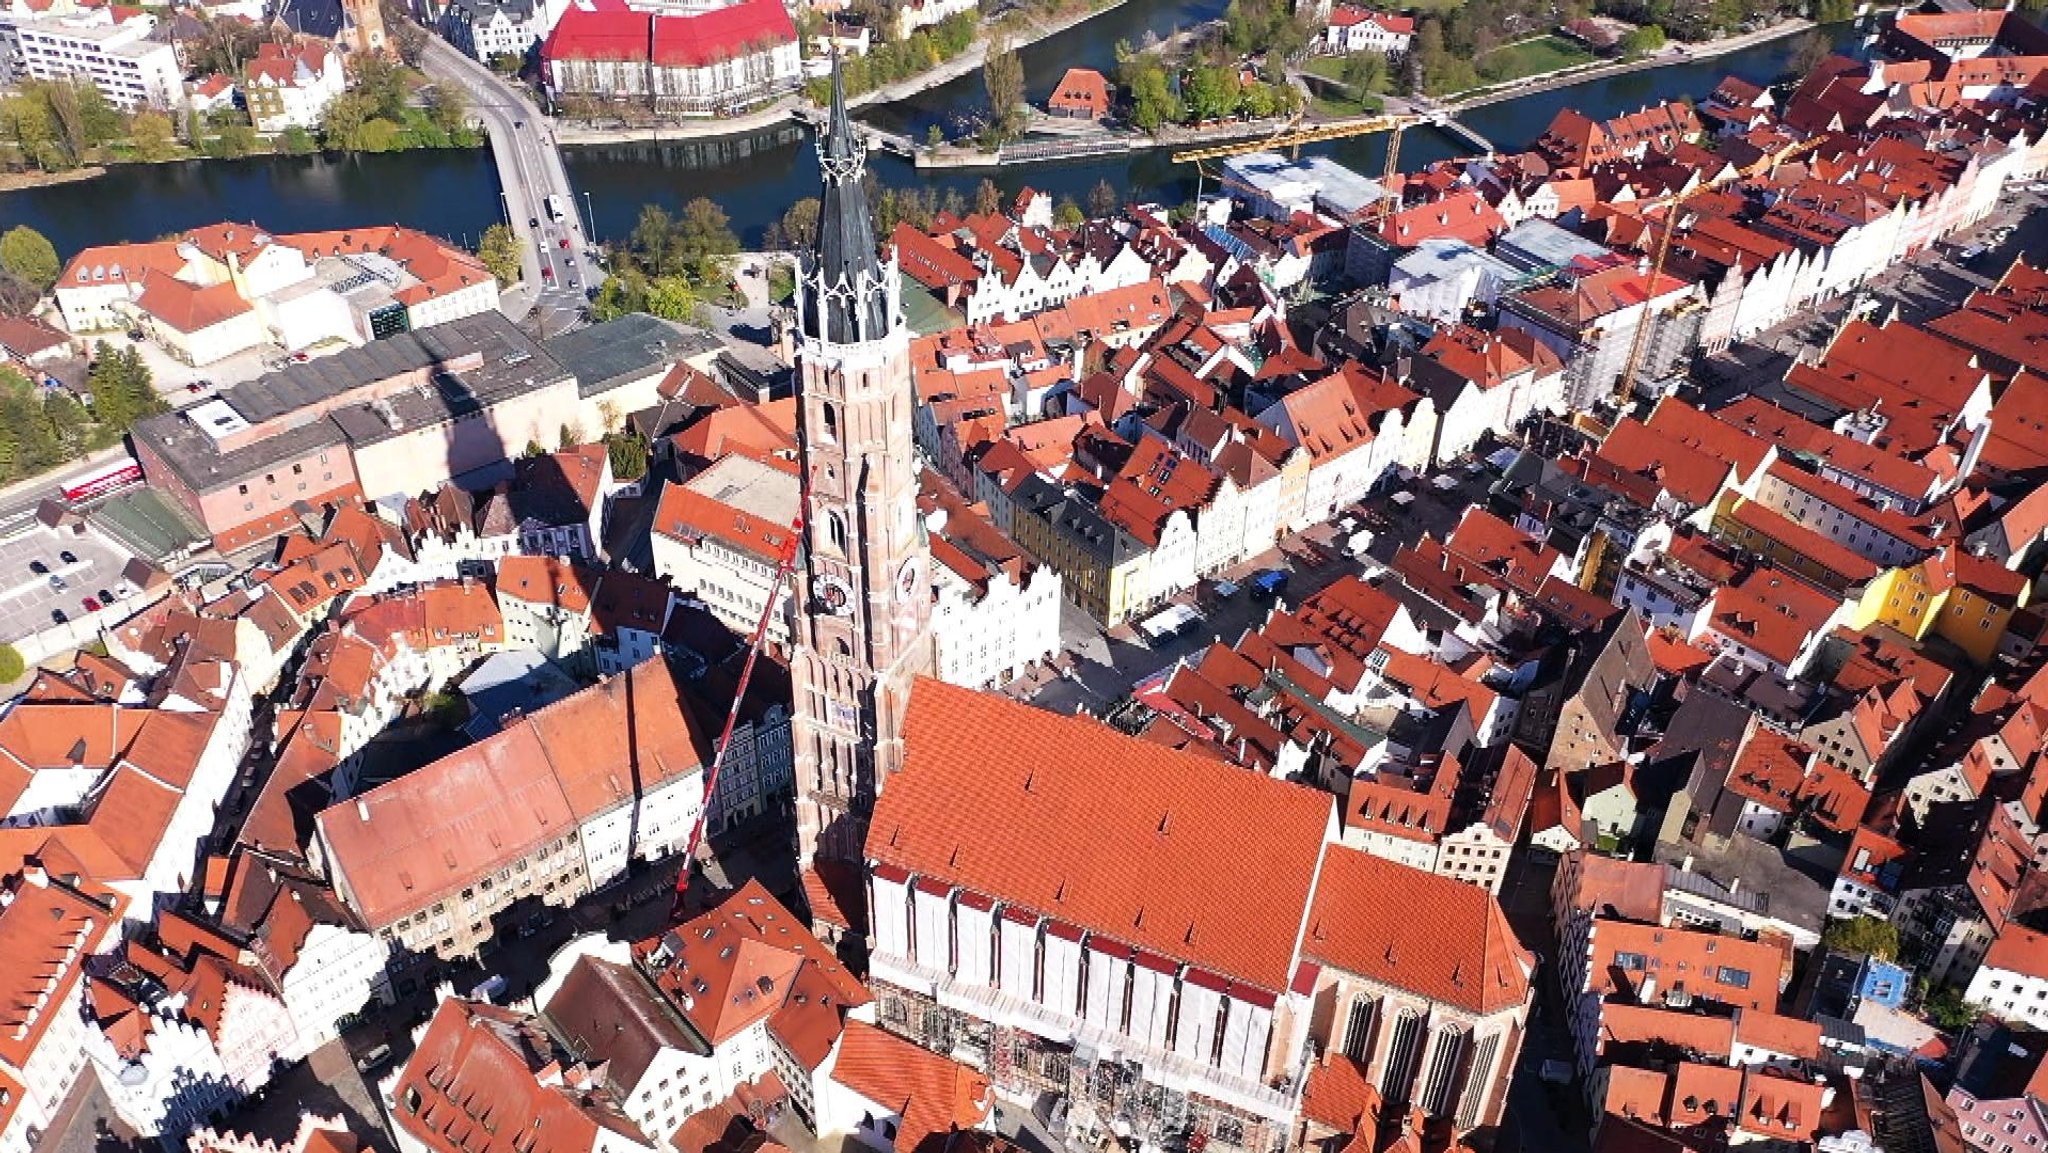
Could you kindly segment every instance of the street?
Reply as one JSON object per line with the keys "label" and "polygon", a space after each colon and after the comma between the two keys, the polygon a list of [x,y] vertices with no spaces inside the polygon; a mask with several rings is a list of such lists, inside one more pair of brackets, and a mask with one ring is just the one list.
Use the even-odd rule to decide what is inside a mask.
{"label": "street", "polygon": [[489,135],[500,175],[501,199],[506,221],[520,240],[522,283],[506,292],[501,308],[516,320],[537,312],[542,337],[561,332],[577,324],[587,301],[585,293],[602,283],[604,275],[582,217],[588,206],[577,202],[547,122],[515,84],[502,78],[433,35],[420,62],[423,71],[438,83],[452,83],[461,89]]}

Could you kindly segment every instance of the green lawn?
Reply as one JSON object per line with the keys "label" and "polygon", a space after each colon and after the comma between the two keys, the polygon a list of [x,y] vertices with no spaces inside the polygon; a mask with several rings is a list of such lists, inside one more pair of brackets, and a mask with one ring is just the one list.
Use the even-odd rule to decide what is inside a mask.
{"label": "green lawn", "polygon": [[1475,63],[1482,80],[1492,83],[1545,73],[1594,61],[1596,57],[1581,46],[1555,35],[1548,35],[1497,49],[1479,58]]}
{"label": "green lawn", "polygon": [[1301,66],[1302,71],[1329,81],[1342,83],[1344,70],[1348,58],[1343,55],[1319,55],[1308,58]]}
{"label": "green lawn", "polygon": [[1328,83],[1310,83],[1310,109],[1317,115],[1328,117],[1352,116],[1382,110],[1383,103],[1380,97],[1369,95],[1360,100],[1343,81],[1344,66],[1347,58],[1343,56],[1314,56],[1300,65],[1303,72]]}

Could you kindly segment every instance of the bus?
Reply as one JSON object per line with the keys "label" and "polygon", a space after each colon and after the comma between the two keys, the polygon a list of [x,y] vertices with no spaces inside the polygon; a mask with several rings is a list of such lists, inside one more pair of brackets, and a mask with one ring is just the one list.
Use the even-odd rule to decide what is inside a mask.
{"label": "bus", "polygon": [[549,194],[544,200],[550,219],[558,222],[564,219],[566,213],[562,203],[562,196],[558,194]]}
{"label": "bus", "polygon": [[139,485],[144,479],[141,467],[132,456],[123,456],[115,461],[91,471],[64,484],[61,491],[65,500],[74,505],[112,495],[132,486]]}

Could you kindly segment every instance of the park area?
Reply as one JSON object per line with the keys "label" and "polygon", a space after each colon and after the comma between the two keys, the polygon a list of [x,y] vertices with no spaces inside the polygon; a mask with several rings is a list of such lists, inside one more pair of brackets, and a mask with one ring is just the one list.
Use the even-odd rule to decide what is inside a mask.
{"label": "park area", "polygon": [[1488,83],[1497,83],[1550,72],[1593,62],[1597,58],[1583,46],[1554,34],[1537,37],[1501,47],[1479,57],[1475,62],[1480,79]]}

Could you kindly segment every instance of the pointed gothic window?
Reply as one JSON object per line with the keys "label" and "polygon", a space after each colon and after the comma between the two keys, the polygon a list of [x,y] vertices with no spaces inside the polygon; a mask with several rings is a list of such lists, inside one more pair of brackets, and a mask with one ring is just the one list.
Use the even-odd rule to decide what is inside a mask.
{"label": "pointed gothic window", "polygon": [[837,513],[829,513],[827,519],[828,530],[830,542],[833,548],[843,555],[847,551],[847,537],[845,523],[842,517]]}
{"label": "pointed gothic window", "polygon": [[820,405],[822,424],[822,437],[829,442],[836,442],[838,438],[838,428],[836,407],[828,401]]}

